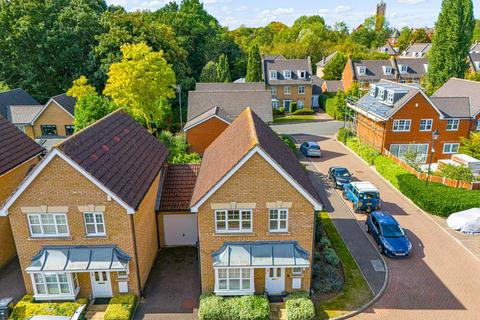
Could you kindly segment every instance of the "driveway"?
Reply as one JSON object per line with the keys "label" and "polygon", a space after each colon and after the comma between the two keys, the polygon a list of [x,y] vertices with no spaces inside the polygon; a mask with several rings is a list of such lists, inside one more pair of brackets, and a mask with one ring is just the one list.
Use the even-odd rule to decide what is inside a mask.
{"label": "driveway", "polygon": [[25,293],[24,283],[19,262],[17,258],[16,258],[0,270],[0,299],[7,297],[13,297],[15,302],[19,301]]}
{"label": "driveway", "polygon": [[144,297],[140,302],[135,315],[135,319],[189,320],[195,319],[193,315],[194,309],[198,308],[200,289],[200,282],[197,255],[197,249],[192,247],[164,248],[159,253],[151,272],[144,291]]}
{"label": "driveway", "polygon": [[[319,177],[324,177],[329,167],[335,165],[348,167],[354,174],[357,179],[370,181],[380,189],[382,201],[382,208],[392,213],[405,229],[413,245],[412,257],[405,259],[393,259],[385,258],[388,266],[389,274],[388,284],[385,293],[370,309],[355,317],[359,319],[448,319],[480,319],[480,261],[471,252],[467,250],[445,230],[435,222],[436,218],[424,213],[415,206],[397,190],[389,184],[372,169],[331,136],[335,133],[317,134],[326,128],[311,131],[304,125],[296,129],[296,124],[282,126],[282,132],[287,131],[293,133],[299,143],[306,139],[319,141],[323,154],[323,158],[307,162],[313,167]],[[366,215],[356,214],[350,211],[350,216],[363,228]],[[332,202],[333,207],[339,211],[340,205]],[[328,196],[329,190],[322,189],[324,196]]]}

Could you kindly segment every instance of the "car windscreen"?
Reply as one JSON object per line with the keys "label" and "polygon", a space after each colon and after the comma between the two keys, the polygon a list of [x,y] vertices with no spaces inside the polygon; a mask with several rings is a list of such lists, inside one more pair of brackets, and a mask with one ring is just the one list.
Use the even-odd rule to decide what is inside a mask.
{"label": "car windscreen", "polygon": [[347,169],[337,169],[334,171],[334,175],[340,177],[350,177],[350,174]]}
{"label": "car windscreen", "polygon": [[364,199],[378,199],[378,193],[374,192],[366,192],[362,193]]}
{"label": "car windscreen", "polygon": [[398,226],[400,225],[392,224],[381,224],[382,235],[385,237],[390,238],[396,238],[405,236],[403,230]]}
{"label": "car windscreen", "polygon": [[315,150],[319,150],[321,148],[317,145],[309,145],[309,149]]}

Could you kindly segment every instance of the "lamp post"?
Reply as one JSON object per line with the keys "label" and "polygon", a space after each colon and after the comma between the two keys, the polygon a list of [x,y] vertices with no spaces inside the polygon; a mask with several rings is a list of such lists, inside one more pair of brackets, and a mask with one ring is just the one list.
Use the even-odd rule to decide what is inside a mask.
{"label": "lamp post", "polygon": [[434,153],[435,153],[435,144],[436,140],[438,140],[440,134],[439,133],[438,129],[432,132],[432,147],[431,152],[430,159],[428,167],[427,175],[426,180],[426,184],[424,185],[428,186],[429,176],[430,178],[431,166],[432,162]]}
{"label": "lamp post", "polygon": [[183,123],[182,108],[181,91],[181,86],[179,83],[176,87],[176,90],[179,96],[179,102],[180,112],[180,116],[181,128],[183,127]]}

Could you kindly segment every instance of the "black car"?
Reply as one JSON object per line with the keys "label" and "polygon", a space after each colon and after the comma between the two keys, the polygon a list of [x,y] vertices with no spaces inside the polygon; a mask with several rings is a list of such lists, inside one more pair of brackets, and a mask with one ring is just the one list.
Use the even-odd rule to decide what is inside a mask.
{"label": "black car", "polygon": [[344,184],[349,184],[352,180],[352,174],[346,168],[342,167],[336,167],[338,166],[329,168],[328,172],[328,176],[330,180],[333,184],[334,188],[338,188],[342,189]]}

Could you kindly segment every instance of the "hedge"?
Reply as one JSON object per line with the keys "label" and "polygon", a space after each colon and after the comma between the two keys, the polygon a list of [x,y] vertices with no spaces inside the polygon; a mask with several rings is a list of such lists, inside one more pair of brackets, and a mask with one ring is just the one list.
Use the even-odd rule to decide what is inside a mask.
{"label": "hedge", "polygon": [[336,102],[337,104],[337,99],[336,95],[331,94],[327,94],[327,95],[324,101],[325,101],[325,110],[328,115],[335,119],[337,119],[338,115],[337,114],[337,109]]}
{"label": "hedge", "polygon": [[299,109],[297,110],[291,114],[295,115],[311,115],[315,114],[315,111],[310,109]]}
{"label": "hedge", "polygon": [[255,295],[236,297],[224,297],[211,294],[203,294],[200,298],[200,304],[198,314],[200,320],[269,320],[270,310],[269,301],[265,296]]}
{"label": "hedge", "polygon": [[295,143],[292,138],[288,135],[280,135],[281,140],[295,153],[297,152],[297,149]]}
{"label": "hedge", "polygon": [[287,315],[287,320],[311,320],[315,319],[315,308],[313,303],[309,296],[307,292],[294,292],[290,294],[285,298],[285,304]]}
{"label": "hedge", "polygon": [[373,165],[374,162],[377,157],[380,156],[380,153],[366,144],[359,141],[357,137],[349,137],[351,138],[347,138],[346,145],[356,153],[370,165]]}
{"label": "hedge", "polygon": [[28,319],[33,316],[39,315],[60,316],[72,317],[75,312],[83,303],[75,302],[34,302],[34,298],[30,295],[25,295],[16,305],[13,310],[9,318],[11,320],[21,320]]}
{"label": "hedge", "polygon": [[137,301],[137,297],[132,294],[121,294],[113,296],[108,305],[104,316],[104,320],[129,320],[132,318],[136,305]]}

